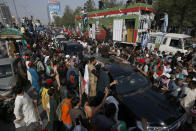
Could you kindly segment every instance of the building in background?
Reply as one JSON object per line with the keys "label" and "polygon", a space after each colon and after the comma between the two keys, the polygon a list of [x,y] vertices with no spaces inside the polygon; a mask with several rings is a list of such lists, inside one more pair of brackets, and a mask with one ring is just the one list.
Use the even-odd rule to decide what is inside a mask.
{"label": "building in background", "polygon": [[48,1],[48,10],[49,20],[50,22],[48,23],[53,23],[57,16],[61,16],[61,12],[60,3],[59,1]]}
{"label": "building in background", "polygon": [[10,11],[9,6],[5,5],[7,4],[1,3],[0,4],[0,22],[4,24],[5,25],[11,25],[12,23],[12,19]]}
{"label": "building in background", "polygon": [[[124,6],[105,9],[91,12],[88,12],[87,16],[88,18],[88,24],[92,25],[93,38],[100,40],[106,40],[107,35],[113,39],[111,40],[118,41],[132,43],[141,43],[143,34],[147,32],[147,30],[151,28],[151,24],[154,19],[154,15],[153,10],[151,5],[144,3],[135,3],[126,7]],[[75,25],[79,27],[79,25],[82,25],[84,18],[83,14],[79,14],[79,15],[75,17]],[[86,31],[85,35],[86,35],[86,33],[88,38],[89,30],[88,32],[89,25],[87,28],[85,27]],[[80,32],[83,29],[79,29]],[[83,27],[80,28],[84,28],[84,25]]]}

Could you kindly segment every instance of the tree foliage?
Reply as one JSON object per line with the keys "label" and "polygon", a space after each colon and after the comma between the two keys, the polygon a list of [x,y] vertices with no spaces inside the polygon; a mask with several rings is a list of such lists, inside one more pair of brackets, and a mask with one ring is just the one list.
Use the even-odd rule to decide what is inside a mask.
{"label": "tree foliage", "polygon": [[104,2],[107,8],[112,8],[118,6],[122,6],[123,4],[122,0],[121,2],[119,2],[116,0],[105,0]]}
{"label": "tree foliage", "polygon": [[[79,6],[74,10],[73,10],[67,5],[65,8],[64,13],[62,17],[57,17],[55,20],[54,24],[57,26],[71,26],[73,27],[75,23],[75,19],[74,19],[76,15],[80,14],[80,13],[83,9],[84,8]],[[86,8],[87,12],[89,12],[97,10],[96,6],[95,8],[95,4],[94,0],[87,0],[84,4],[84,5]],[[122,2],[118,2],[118,0],[104,0],[105,3],[107,8],[112,8],[117,6],[121,6],[123,4]]]}
{"label": "tree foliage", "polygon": [[87,0],[85,4],[84,5],[86,8],[87,12],[90,12],[96,10],[95,4],[94,0]]}
{"label": "tree foliage", "polygon": [[77,7],[74,12],[69,6],[66,6],[64,12],[63,16],[62,17],[58,17],[56,18],[54,23],[55,23],[56,26],[63,26],[61,25],[68,26],[72,26],[73,28],[75,21],[75,15],[79,13],[82,9],[82,7]]}
{"label": "tree foliage", "polygon": [[181,33],[183,27],[192,27],[196,26],[196,0],[157,0],[154,5],[154,10],[155,8],[156,13],[160,13],[167,12],[169,16],[169,25],[176,26],[180,27],[179,28],[179,32]]}

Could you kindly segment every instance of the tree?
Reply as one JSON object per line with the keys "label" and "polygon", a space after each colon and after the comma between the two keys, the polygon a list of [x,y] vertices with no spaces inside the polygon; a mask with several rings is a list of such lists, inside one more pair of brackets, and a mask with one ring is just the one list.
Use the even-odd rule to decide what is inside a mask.
{"label": "tree", "polygon": [[194,27],[196,24],[196,0],[157,0],[154,5],[153,4],[155,10],[157,14],[160,13],[167,12],[169,16],[169,25],[178,26],[179,28],[179,33],[183,33],[182,32],[183,27]]}
{"label": "tree", "polygon": [[66,6],[63,17],[62,16],[62,21],[63,25],[68,25],[73,26],[74,24],[74,13],[72,9],[68,6]]}
{"label": "tree", "polygon": [[122,6],[123,4],[123,2],[119,2],[116,0],[105,0],[104,2],[107,8],[112,8],[118,6]]}
{"label": "tree", "polygon": [[80,14],[83,9],[83,8],[79,6],[77,7],[76,8],[74,12],[74,15],[76,15]]}
{"label": "tree", "polygon": [[58,26],[64,26],[62,25],[68,26],[69,26],[69,25],[73,27],[75,23],[73,22],[75,21],[74,17],[75,19],[74,12],[69,6],[66,6],[65,9],[63,16],[61,18],[59,17],[56,18],[54,23]]}
{"label": "tree", "polygon": [[96,10],[95,4],[94,0],[87,0],[85,4],[84,5],[86,8],[88,13],[89,12]]}
{"label": "tree", "polygon": [[58,16],[57,16],[54,22],[55,25],[57,26],[61,26],[61,18]]}

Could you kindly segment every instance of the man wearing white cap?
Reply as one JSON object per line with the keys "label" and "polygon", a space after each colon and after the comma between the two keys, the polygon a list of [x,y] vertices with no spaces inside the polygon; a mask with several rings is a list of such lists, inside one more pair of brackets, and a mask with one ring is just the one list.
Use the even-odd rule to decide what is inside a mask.
{"label": "man wearing white cap", "polygon": [[170,79],[170,74],[166,73],[163,73],[160,80],[159,79],[159,83],[158,88],[159,88],[164,91],[168,91],[169,89],[170,86],[171,88],[172,83]]}
{"label": "man wearing white cap", "polygon": [[68,55],[66,55],[66,59],[70,58],[70,56]]}
{"label": "man wearing white cap", "polygon": [[72,61],[71,59],[70,65],[73,69],[74,67],[74,66],[76,63],[76,56],[72,56]]}

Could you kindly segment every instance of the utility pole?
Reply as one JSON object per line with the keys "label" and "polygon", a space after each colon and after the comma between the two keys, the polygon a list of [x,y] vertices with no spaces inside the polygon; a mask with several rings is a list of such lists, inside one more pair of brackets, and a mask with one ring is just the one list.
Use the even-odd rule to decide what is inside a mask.
{"label": "utility pole", "polygon": [[15,2],[15,0],[13,0],[13,2],[15,10],[18,23],[19,24],[20,24],[20,20],[17,10]]}
{"label": "utility pole", "polygon": [[47,13],[49,22],[48,23],[50,26],[51,22],[50,17],[49,8],[47,4]]}

